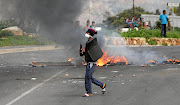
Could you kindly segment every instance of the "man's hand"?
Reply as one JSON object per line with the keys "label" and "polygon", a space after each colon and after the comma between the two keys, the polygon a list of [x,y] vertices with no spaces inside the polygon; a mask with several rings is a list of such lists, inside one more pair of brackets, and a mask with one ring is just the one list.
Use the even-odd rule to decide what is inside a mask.
{"label": "man's hand", "polygon": [[83,56],[84,54],[84,52],[82,48],[82,44],[80,44],[80,48],[79,52],[80,56]]}

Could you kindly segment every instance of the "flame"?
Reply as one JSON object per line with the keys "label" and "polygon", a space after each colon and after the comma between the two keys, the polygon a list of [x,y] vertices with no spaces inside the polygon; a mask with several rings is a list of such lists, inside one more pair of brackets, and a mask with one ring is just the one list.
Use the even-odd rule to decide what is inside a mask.
{"label": "flame", "polygon": [[172,59],[170,59],[166,61],[170,62],[174,62],[173,61]]}
{"label": "flame", "polygon": [[174,64],[179,63],[180,63],[180,61],[177,59],[174,60],[170,59],[166,61],[169,62],[170,62]]}
{"label": "flame", "polygon": [[124,56],[119,57],[121,56],[113,56],[109,57],[108,54],[109,53],[103,50],[103,55],[97,62],[97,66],[103,66],[109,63],[112,63],[125,62],[127,66],[128,62]]}
{"label": "flame", "polygon": [[151,60],[148,61],[155,64],[158,62]]}
{"label": "flame", "polygon": [[68,62],[72,62],[74,58],[70,58],[69,57]]}
{"label": "flame", "polygon": [[178,59],[175,59],[174,62],[180,62]]}

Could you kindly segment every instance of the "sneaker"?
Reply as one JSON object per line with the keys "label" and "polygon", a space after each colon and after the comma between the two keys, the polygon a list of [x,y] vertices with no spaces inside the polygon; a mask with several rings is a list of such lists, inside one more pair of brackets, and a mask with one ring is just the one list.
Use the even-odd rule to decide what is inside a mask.
{"label": "sneaker", "polygon": [[106,84],[104,82],[102,89],[102,94],[106,94],[105,93]]}
{"label": "sneaker", "polygon": [[82,96],[83,97],[88,97],[93,95],[91,94],[87,93]]}

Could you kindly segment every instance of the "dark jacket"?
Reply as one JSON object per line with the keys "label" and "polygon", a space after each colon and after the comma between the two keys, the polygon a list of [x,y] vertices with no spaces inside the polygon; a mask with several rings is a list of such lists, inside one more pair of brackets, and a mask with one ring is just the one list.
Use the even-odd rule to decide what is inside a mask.
{"label": "dark jacket", "polygon": [[85,61],[88,62],[96,62],[98,58],[99,59],[102,55],[102,52],[98,44],[97,39],[98,38],[92,38],[92,39],[87,41],[86,43],[85,52],[81,53],[80,52],[80,56],[86,55],[85,56]]}

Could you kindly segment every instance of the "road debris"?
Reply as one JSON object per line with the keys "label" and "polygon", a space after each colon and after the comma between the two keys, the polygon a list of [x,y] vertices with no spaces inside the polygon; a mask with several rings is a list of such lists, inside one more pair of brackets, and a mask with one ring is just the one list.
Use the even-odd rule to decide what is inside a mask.
{"label": "road debris", "polygon": [[33,78],[35,77],[31,78],[31,80],[37,80],[37,78]]}
{"label": "road debris", "polygon": [[68,83],[65,81],[61,82],[64,83]]}
{"label": "road debris", "polygon": [[69,74],[65,74],[65,76],[69,76]]}
{"label": "road debris", "polygon": [[86,81],[79,81],[79,83],[84,83]]}
{"label": "road debris", "polygon": [[121,77],[124,75],[122,74],[118,75]]}
{"label": "road debris", "polygon": [[134,74],[131,76],[136,77],[136,75]]}
{"label": "road debris", "polygon": [[108,77],[98,77],[101,79],[106,79]]}
{"label": "road debris", "polygon": [[74,83],[74,84],[78,82],[76,81],[71,82]]}
{"label": "road debris", "polygon": [[146,67],[146,65],[142,65],[141,67]]}
{"label": "road debris", "polygon": [[110,71],[114,73],[120,72],[118,71]]}

